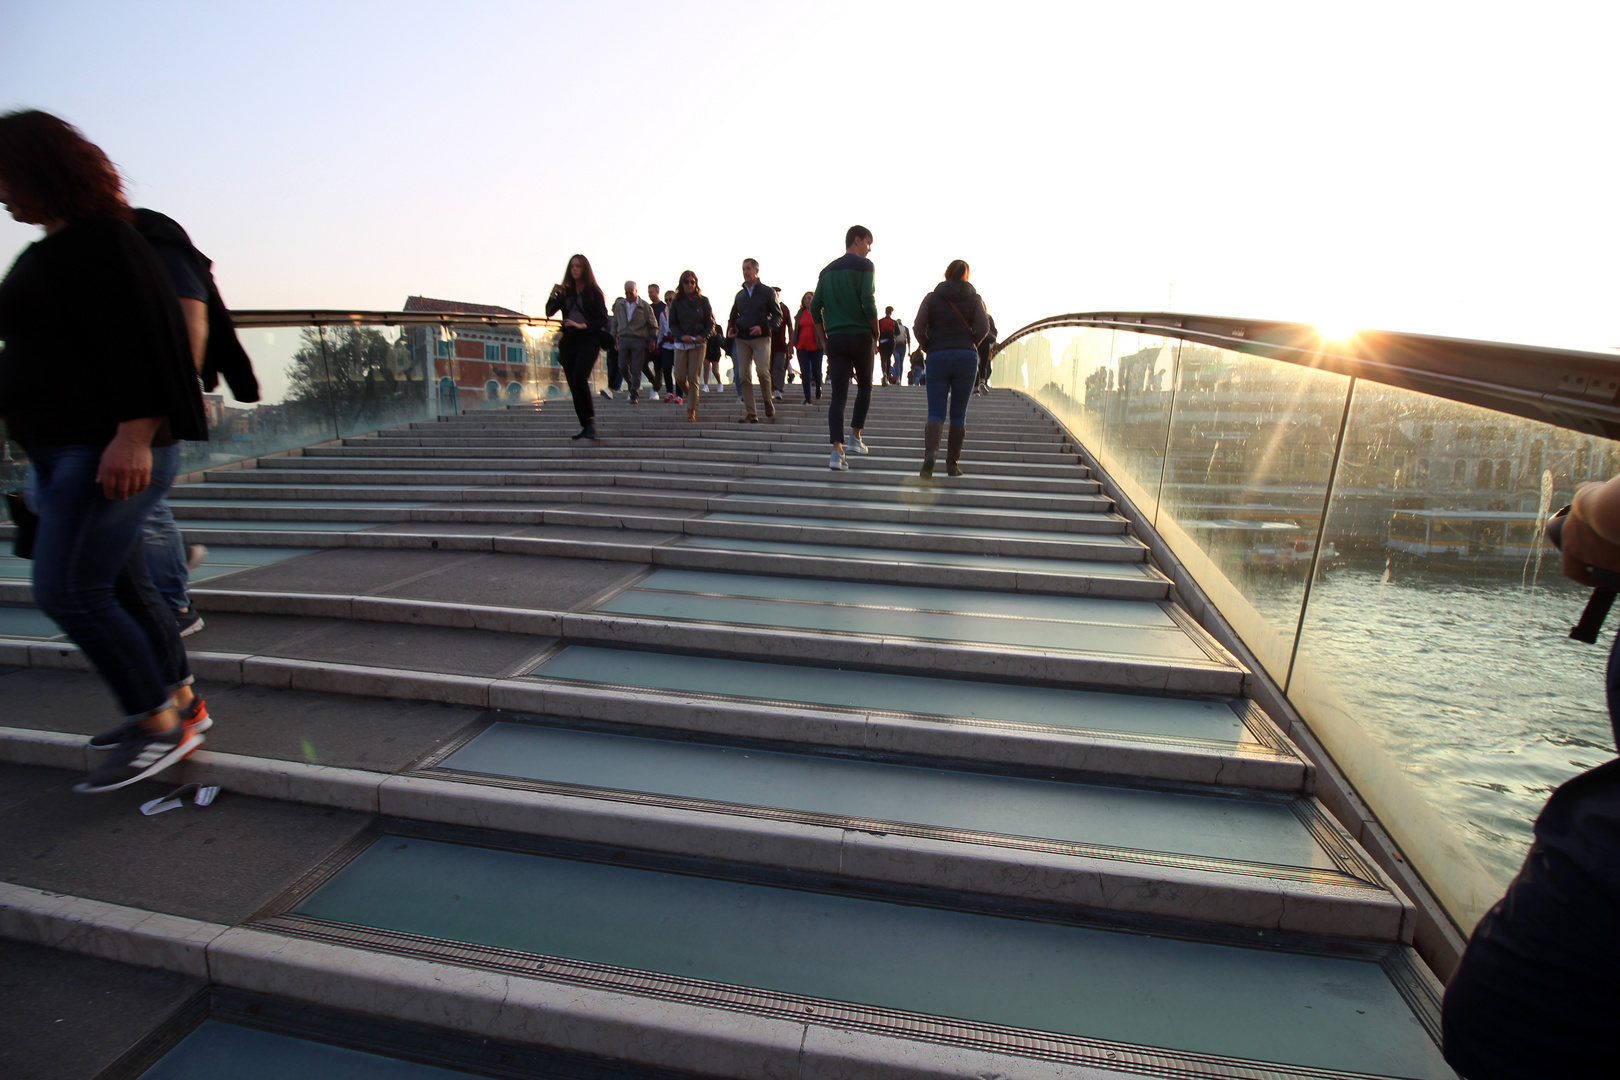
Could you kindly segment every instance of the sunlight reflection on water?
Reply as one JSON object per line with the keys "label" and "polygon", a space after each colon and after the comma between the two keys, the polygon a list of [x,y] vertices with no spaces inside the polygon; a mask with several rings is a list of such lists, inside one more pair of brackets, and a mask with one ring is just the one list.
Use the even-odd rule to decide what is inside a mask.
{"label": "sunlight reflection on water", "polygon": [[1521,567],[1510,564],[1438,569],[1371,563],[1329,570],[1313,587],[1300,655],[1343,696],[1364,729],[1400,764],[1410,779],[1504,884],[1516,872],[1530,841],[1532,824],[1554,786],[1616,755],[1604,699],[1604,667],[1615,632],[1611,621],[1596,646],[1581,644],[1566,636],[1586,600],[1587,590],[1559,577],[1521,586]]}

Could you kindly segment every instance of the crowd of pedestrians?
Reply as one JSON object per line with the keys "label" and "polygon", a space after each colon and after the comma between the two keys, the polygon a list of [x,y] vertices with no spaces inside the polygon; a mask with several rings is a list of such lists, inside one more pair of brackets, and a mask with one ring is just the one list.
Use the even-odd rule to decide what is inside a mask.
{"label": "crowd of pedestrians", "polygon": [[[124,718],[90,743],[111,753],[75,789],[85,792],[113,791],[161,771],[196,749],[213,720],[195,691],[182,638],[203,625],[187,595],[189,575],[206,551],[186,545],[164,499],[179,470],[180,443],[209,438],[201,394],[224,377],[239,401],[258,401],[258,387],[205,258],[178,223],[160,213],[128,206],[119,174],[103,152],[68,123],[32,109],[0,116],[0,198],[16,221],[40,226],[46,235],[19,254],[0,286],[0,418],[29,461],[22,522],[32,537],[34,600],[76,644],[118,700]],[[947,472],[958,476],[968,398],[991,323],[963,262],[955,261],[918,311],[914,331],[875,304],[871,230],[855,225],[846,233],[844,254],[827,265],[793,312],[749,257],[723,323],[691,270],[682,271],[672,293],[626,281],[610,308],[587,256],[575,253],[546,301],[546,313],[561,323],[559,355],[583,439],[598,439],[591,376],[600,354],[608,353],[609,396],[626,386],[634,404],[645,386],[696,419],[703,390],[720,386],[720,359],[729,352],[746,425],[773,418],[790,385],[794,357],[806,404],[828,397],[829,468],[847,471],[851,454],[862,454],[874,382],[898,384],[913,337],[925,356],[929,414],[921,476],[932,477],[941,429],[949,418]],[[61,393],[63,370],[74,372],[75,394]]]}
{"label": "crowd of pedestrians", "polygon": [[[588,385],[596,353],[607,353],[608,387],[598,392],[608,399],[627,387],[630,403],[639,404],[643,374],[662,401],[686,405],[688,421],[696,421],[702,391],[721,384],[718,360],[724,351],[732,358],[734,388],[743,410],[738,423],[754,424],[773,419],[792,382],[794,357],[805,404],[819,400],[828,389],[829,469],[849,470],[849,455],[869,452],[863,437],[875,384],[926,386],[929,404],[920,477],[932,478],[940,437],[948,423],[946,473],[959,477],[968,396],[987,390],[989,360],[995,341],[994,324],[961,259],[950,263],[939,286],[925,297],[911,328],[888,306],[880,318],[876,309],[871,230],[855,225],[845,233],[845,253],[820,271],[815,290],[803,293],[796,314],[781,300],[781,289],[762,282],[758,260],[746,257],[741,264],[742,281],[722,325],[692,270],[681,273],[676,292],[662,300],[658,284],[648,285],[650,302],[639,299],[637,282],[627,280],[609,315],[586,256],[575,254],[547,303],[545,312],[563,319],[561,361],[582,429],[574,439],[598,439]],[[844,428],[851,383],[856,397]]]}

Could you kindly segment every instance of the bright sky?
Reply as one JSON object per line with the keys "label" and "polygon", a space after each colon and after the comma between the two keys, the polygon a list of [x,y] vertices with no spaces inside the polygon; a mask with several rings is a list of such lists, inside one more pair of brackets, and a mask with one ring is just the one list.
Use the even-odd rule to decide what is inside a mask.
{"label": "bright sky", "polygon": [[[909,319],[950,258],[965,257],[1003,332],[1052,313],[1105,309],[1194,311],[1592,348],[1619,347],[1614,57],[1620,6],[1612,3],[1120,3],[928,2],[574,3],[115,2],[0,0],[0,108],[41,107],[75,122],[123,168],[134,201],[176,216],[215,263],[223,294],[232,306],[398,308],[410,293],[538,310],[572,251],[587,253],[610,296],[625,277],[670,284],[689,266],[724,308],[740,282],[739,261],[753,255],[793,307],[856,221],[874,230],[879,301]],[[0,222],[0,255],[8,259],[38,232]]]}

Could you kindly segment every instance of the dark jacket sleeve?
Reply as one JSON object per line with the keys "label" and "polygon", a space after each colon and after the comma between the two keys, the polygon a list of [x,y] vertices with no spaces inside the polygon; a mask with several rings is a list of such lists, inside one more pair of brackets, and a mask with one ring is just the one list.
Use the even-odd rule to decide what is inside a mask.
{"label": "dark jacket sleeve", "polygon": [[214,391],[222,374],[236,399],[246,404],[260,400],[258,384],[249,358],[236,336],[234,324],[219,293],[211,272],[211,260],[195,248],[182,226],[167,216],[146,208],[134,210],[135,229],[152,245],[165,244],[184,252],[194,266],[207,291],[208,338],[201,375],[204,390]]}
{"label": "dark jacket sleeve", "polygon": [[548,297],[545,307],[545,315],[550,318],[561,311],[564,293],[559,293]]}
{"label": "dark jacket sleeve", "polygon": [[924,296],[912,325],[912,330],[919,347],[926,351],[930,335],[930,308],[933,297],[931,293]]}
{"label": "dark jacket sleeve", "polygon": [[729,313],[727,321],[727,332],[728,336],[734,334],[738,328],[737,323],[739,308],[743,301],[745,295],[743,291],[739,290],[734,300]]}
{"label": "dark jacket sleeve", "polygon": [[585,295],[582,299],[582,307],[586,316],[586,322],[589,329],[597,331],[606,331],[608,319],[604,294],[599,289]]}

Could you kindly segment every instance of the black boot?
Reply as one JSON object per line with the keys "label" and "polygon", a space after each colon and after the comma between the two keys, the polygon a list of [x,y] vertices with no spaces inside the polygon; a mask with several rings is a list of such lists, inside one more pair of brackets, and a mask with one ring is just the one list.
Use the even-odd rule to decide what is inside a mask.
{"label": "black boot", "polygon": [[965,439],[965,425],[951,426],[948,433],[947,454],[947,472],[949,476],[956,477],[965,475],[959,465],[959,461]]}
{"label": "black boot", "polygon": [[591,440],[598,440],[599,436],[595,427],[594,418],[587,421],[584,429],[582,433],[583,438]]}
{"label": "black boot", "polygon": [[928,421],[925,426],[924,441],[924,459],[919,473],[919,477],[928,478],[932,477],[936,461],[939,440],[944,424],[939,421]]}

